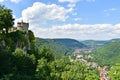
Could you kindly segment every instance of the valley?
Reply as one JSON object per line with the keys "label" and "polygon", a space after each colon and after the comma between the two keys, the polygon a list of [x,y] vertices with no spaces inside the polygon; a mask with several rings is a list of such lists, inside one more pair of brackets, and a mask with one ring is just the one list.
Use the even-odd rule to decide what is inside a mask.
{"label": "valley", "polygon": [[76,49],[73,54],[74,54],[75,58],[75,60],[79,60],[80,61],[87,66],[91,68],[96,69],[99,71],[100,80],[111,80],[109,76],[109,74],[108,67],[110,66],[104,66],[106,65],[102,66],[99,66],[96,62],[92,61],[94,62],[91,62],[88,60],[93,58],[93,57],[91,53],[92,51],[92,49]]}
{"label": "valley", "polygon": [[[87,66],[91,68],[96,69],[99,71],[99,75],[101,80],[111,80],[110,76],[109,78],[109,73],[112,66],[114,66],[118,62],[120,61],[118,55],[119,56],[120,47],[119,44],[120,39],[115,39],[104,41],[96,41],[90,40],[79,42],[77,40],[71,39],[45,39],[43,40],[47,40],[55,42],[53,43],[60,44],[59,46],[57,46],[59,51],[60,48],[62,52],[65,46],[67,50],[68,50],[69,53],[63,52],[63,56],[69,56],[70,61],[78,60],[80,61]],[[53,45],[52,43],[51,46],[49,46],[50,49]],[[61,48],[59,47],[62,46],[60,45],[64,46],[64,47]],[[53,50],[57,50],[55,48],[55,46]],[[48,44],[51,42],[46,43]],[[71,51],[70,53],[69,50],[71,50]],[[60,52],[59,56],[61,54]],[[80,47],[79,45],[80,43]],[[47,44],[46,46],[48,46]],[[115,56],[116,54],[117,56]],[[113,63],[115,64],[112,64]]]}
{"label": "valley", "polygon": [[[101,0],[52,0],[48,0],[50,1],[44,0],[39,1],[33,0],[29,1],[25,0],[0,0],[0,80],[120,80],[120,26],[118,14],[120,9],[119,6],[120,1],[118,0],[111,2],[112,0]],[[105,3],[113,3],[111,4],[107,4]],[[115,6],[114,4],[115,1]]]}

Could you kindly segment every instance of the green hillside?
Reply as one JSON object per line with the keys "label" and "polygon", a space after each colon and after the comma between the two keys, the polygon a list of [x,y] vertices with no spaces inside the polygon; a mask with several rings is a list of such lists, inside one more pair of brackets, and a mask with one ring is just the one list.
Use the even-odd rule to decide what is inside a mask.
{"label": "green hillside", "polygon": [[113,65],[120,62],[120,42],[118,41],[113,41],[115,42],[111,42],[99,48],[94,51],[93,50],[94,59],[92,59],[100,65]]}
{"label": "green hillside", "polygon": [[115,38],[117,39],[113,39],[108,42],[120,42],[120,38]]}
{"label": "green hillside", "polygon": [[97,48],[106,44],[108,41],[100,41],[90,40],[86,40],[81,42],[84,44],[89,48]]}
{"label": "green hillside", "polygon": [[80,42],[74,39],[53,39],[54,41],[66,46],[73,49],[78,48],[82,48],[87,47],[87,46]]}
{"label": "green hillside", "polygon": [[70,53],[72,53],[72,49],[69,48],[59,43],[58,43],[51,39],[46,39],[36,38],[36,45],[39,47],[43,46],[43,45],[52,50],[57,58],[60,57],[64,56]]}
{"label": "green hillside", "polygon": [[72,39],[48,39],[36,38],[36,45],[39,47],[43,45],[47,47],[48,48],[49,48],[55,53],[56,57],[59,57],[67,54],[72,53],[73,50],[77,48],[83,48],[87,46],[82,43],[76,40]]}

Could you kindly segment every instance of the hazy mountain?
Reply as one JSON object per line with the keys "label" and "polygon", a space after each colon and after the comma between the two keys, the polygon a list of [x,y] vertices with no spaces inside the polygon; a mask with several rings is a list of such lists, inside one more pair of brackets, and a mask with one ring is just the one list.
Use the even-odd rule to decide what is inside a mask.
{"label": "hazy mountain", "polygon": [[108,41],[104,41],[92,40],[87,40],[83,41],[80,41],[88,47],[91,48],[97,48],[104,45],[108,43]]}
{"label": "hazy mountain", "polygon": [[59,57],[70,53],[72,53],[73,50],[77,48],[82,48],[86,47],[84,44],[76,40],[72,39],[48,39],[36,38],[36,45],[39,47],[43,45],[44,45],[48,48],[50,48],[53,52],[54,50],[54,52],[58,58]]}
{"label": "hazy mountain", "polygon": [[120,38],[115,38],[117,39],[112,39],[108,42],[120,42]]}
{"label": "hazy mountain", "polygon": [[68,47],[71,48],[75,49],[76,48],[81,48],[88,47],[86,45],[74,39],[52,39],[56,42],[59,43]]}

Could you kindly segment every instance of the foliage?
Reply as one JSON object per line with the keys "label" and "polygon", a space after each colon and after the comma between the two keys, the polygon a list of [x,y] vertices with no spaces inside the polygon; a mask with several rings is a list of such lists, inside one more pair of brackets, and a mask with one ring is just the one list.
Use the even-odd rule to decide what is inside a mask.
{"label": "foliage", "polygon": [[28,32],[30,42],[34,41],[35,39],[34,33],[30,30]]}
{"label": "foliage", "polygon": [[41,59],[38,61],[38,65],[36,71],[36,76],[38,80],[99,80],[99,77],[93,72],[79,61],[74,62],[70,62],[69,59],[58,59],[54,61],[51,63],[46,63],[48,62],[44,59]]}
{"label": "foliage", "polygon": [[18,78],[18,74],[20,78],[21,75],[32,76],[33,76],[35,71],[34,72],[35,69],[36,59],[34,55],[35,54],[30,55],[25,52],[22,50],[18,48],[14,51],[16,52],[13,52],[14,60],[13,59],[14,66],[13,64],[14,68],[14,73],[15,73],[14,77],[16,77],[17,76]]}
{"label": "foliage", "polygon": [[50,78],[50,71],[51,73],[50,68],[48,64],[46,59],[43,58],[38,60],[38,64],[36,70],[36,78],[39,80],[49,80]]}
{"label": "foliage", "polygon": [[108,43],[108,41],[100,41],[90,40],[86,40],[81,42],[84,44],[89,48],[97,48],[102,46]]}
{"label": "foliage", "polygon": [[12,10],[5,8],[5,6],[0,5],[0,30],[3,30],[5,28],[6,29],[6,33],[8,33],[9,28],[13,27],[14,21],[13,23],[14,20],[12,14]]}
{"label": "foliage", "polygon": [[[32,49],[30,50],[34,53],[30,53],[30,54],[23,50],[19,48],[16,48],[14,52],[9,52],[9,49],[11,48],[7,48],[3,49],[3,46],[1,49],[2,53],[0,53],[4,56],[0,56],[0,59],[4,60],[6,62],[2,62],[2,66],[1,64],[0,69],[2,73],[1,75],[0,73],[0,79],[20,80],[99,80],[99,78],[95,72],[90,69],[83,64],[79,61],[76,61],[70,62],[71,61],[67,58],[55,59],[54,56],[53,52],[48,48],[47,48],[44,46],[43,46],[37,51]],[[6,54],[8,56],[5,58]],[[36,53],[33,52],[35,51]],[[7,67],[6,65],[7,63]],[[3,53],[5,54],[2,54]]]}
{"label": "foliage", "polygon": [[83,48],[87,47],[87,46],[80,42],[74,39],[53,39],[54,41],[63,45],[69,48],[75,49],[78,48]]}
{"label": "foliage", "polygon": [[42,46],[39,51],[40,55],[40,58],[43,58],[47,60],[47,62],[53,61],[54,60],[54,56],[51,50],[46,48],[45,46]]}
{"label": "foliage", "polygon": [[119,63],[111,67],[110,71],[109,72],[109,76],[110,76],[112,80],[120,80],[120,64]]}
{"label": "foliage", "polygon": [[102,66],[107,65],[115,65],[115,64],[120,62],[120,42],[110,42],[110,43],[97,49],[98,50],[93,51],[93,61],[97,62],[98,64]]}
{"label": "foliage", "polygon": [[12,56],[10,52],[8,52],[10,51],[4,48],[5,47],[0,46],[0,77],[5,74],[7,74],[11,72],[12,71],[11,67],[12,69]]}
{"label": "foliage", "polygon": [[72,53],[73,50],[65,46],[54,41],[50,39],[44,39],[36,38],[36,44],[39,48],[40,47],[44,45],[46,48],[51,49],[51,50],[54,54],[55,58],[61,58],[61,57],[66,55],[70,53]]}
{"label": "foliage", "polygon": [[[91,74],[92,72],[89,72],[89,68],[86,67],[86,66],[81,63],[81,62],[78,61],[73,63],[73,62],[71,63],[71,62],[68,63],[68,62],[66,64],[64,63],[64,64],[62,63],[62,65],[64,65],[64,66],[62,66],[63,69],[62,70],[63,70],[61,78],[62,77],[62,80],[87,80],[87,78],[89,77],[90,74],[91,74],[91,79],[90,80],[92,80],[95,79],[98,80],[98,77],[95,77],[96,75],[94,74],[93,75]],[[65,67],[64,69],[63,67]],[[86,76],[86,75],[88,75]],[[66,62],[66,61],[65,61]],[[64,64],[65,64],[65,65]],[[93,76],[94,75],[94,76]]]}

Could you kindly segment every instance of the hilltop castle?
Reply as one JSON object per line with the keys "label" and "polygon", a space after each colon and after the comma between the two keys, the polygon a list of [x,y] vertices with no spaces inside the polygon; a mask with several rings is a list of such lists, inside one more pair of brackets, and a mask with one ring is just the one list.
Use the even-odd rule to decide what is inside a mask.
{"label": "hilltop castle", "polygon": [[13,32],[18,30],[22,30],[23,31],[28,32],[29,25],[30,24],[22,21],[17,23],[17,27],[13,27],[8,31]]}

